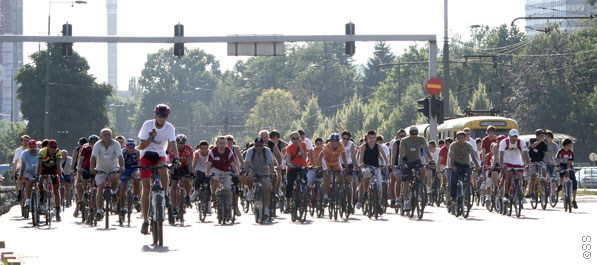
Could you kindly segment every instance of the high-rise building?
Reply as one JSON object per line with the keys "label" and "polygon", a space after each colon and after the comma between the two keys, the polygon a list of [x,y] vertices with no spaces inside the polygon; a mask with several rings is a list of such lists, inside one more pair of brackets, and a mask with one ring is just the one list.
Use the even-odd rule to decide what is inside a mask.
{"label": "high-rise building", "polygon": [[[23,65],[23,43],[2,42],[0,46],[0,119],[4,120],[15,121],[19,121],[19,103],[16,98],[17,84],[13,79]],[[0,0],[0,35],[23,35],[23,4],[22,0]]]}
{"label": "high-rise building", "polygon": [[[117,43],[108,43],[108,83],[116,89],[118,88],[117,67]],[[117,35],[117,0],[107,0],[107,35]]]}
{"label": "high-rise building", "polygon": [[[546,16],[549,17],[586,16],[595,15],[597,8],[587,4],[585,0],[526,0],[525,7],[525,16],[530,17]],[[580,30],[584,27],[579,23],[587,20],[567,19],[558,19],[544,20],[526,19],[526,35],[529,37],[546,30],[545,29],[551,26],[557,25],[558,29],[567,32],[572,32]]]}

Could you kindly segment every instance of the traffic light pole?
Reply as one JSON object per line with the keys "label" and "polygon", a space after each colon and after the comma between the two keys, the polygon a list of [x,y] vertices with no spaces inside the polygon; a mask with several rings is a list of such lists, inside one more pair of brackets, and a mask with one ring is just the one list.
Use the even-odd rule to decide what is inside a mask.
{"label": "traffic light pole", "polygon": [[[437,45],[436,41],[430,41],[429,56],[429,78],[433,78],[437,77]],[[437,141],[437,116],[431,115],[432,109],[436,107],[432,105],[434,101],[430,99],[429,102],[430,106],[429,107],[430,111],[429,124],[429,140],[433,140]],[[436,97],[433,94],[432,97]]]}

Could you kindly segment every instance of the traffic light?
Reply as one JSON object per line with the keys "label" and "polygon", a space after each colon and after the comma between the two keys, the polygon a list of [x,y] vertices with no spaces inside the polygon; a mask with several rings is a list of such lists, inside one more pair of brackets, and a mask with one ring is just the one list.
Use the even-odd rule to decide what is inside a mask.
{"label": "traffic light", "polygon": [[[73,44],[74,43],[62,43],[62,55],[64,56],[68,56],[72,55],[73,49],[72,50]],[[63,24],[62,29],[62,35],[65,36],[72,36],[72,25],[67,23],[68,24]]]}
{"label": "traffic light", "polygon": [[[353,41],[347,41],[345,44],[345,50],[346,54],[351,55],[351,56],[355,54],[356,47],[355,46],[355,42]],[[355,35],[355,24],[351,22],[350,22],[345,25],[345,31],[346,35]]]}
{"label": "traffic light", "polygon": [[423,113],[424,116],[428,118],[430,117],[429,114],[430,114],[429,107],[429,97],[426,97],[426,98],[418,100],[417,103],[418,103],[420,107],[416,110],[419,112]]}
{"label": "traffic light", "polygon": [[[180,57],[184,55],[184,43],[175,43],[174,46],[174,55],[180,58]],[[175,37],[183,37],[184,35],[184,26],[180,23],[174,26],[174,33]]]}
{"label": "traffic light", "polygon": [[433,95],[431,98],[431,107],[430,111],[431,117],[436,117],[437,119],[437,124],[442,124],[444,120],[443,103],[443,99],[437,98]]}

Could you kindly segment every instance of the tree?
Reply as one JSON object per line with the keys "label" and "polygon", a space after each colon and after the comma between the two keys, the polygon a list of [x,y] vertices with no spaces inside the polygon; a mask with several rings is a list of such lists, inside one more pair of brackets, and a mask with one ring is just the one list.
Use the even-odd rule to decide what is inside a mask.
{"label": "tree", "polygon": [[478,87],[474,92],[469,104],[471,110],[490,110],[493,106],[491,102],[489,101],[486,90],[485,86],[483,83],[479,83]]}
{"label": "tree", "polygon": [[312,96],[309,100],[304,110],[301,115],[300,119],[294,122],[292,128],[298,128],[302,129],[309,135],[315,132],[322,121],[323,117],[322,113],[317,100],[317,96]]}
{"label": "tree", "polygon": [[298,103],[289,92],[278,89],[270,89],[265,91],[258,97],[254,107],[250,111],[249,117],[246,122],[247,129],[252,132],[257,132],[264,129],[276,129],[280,131],[282,135],[287,135],[288,131],[296,129],[290,126],[294,120],[298,118],[298,112],[296,111],[299,107]]}
{"label": "tree", "polygon": [[390,51],[390,46],[383,42],[376,42],[375,47],[374,56],[368,60],[366,65],[363,70],[364,72],[364,78],[363,82],[365,91],[362,92],[362,94],[368,95],[371,89],[378,86],[380,82],[386,78],[386,72],[382,71],[378,68],[381,64],[391,63],[395,60],[396,56]]}
{"label": "tree", "polygon": [[14,152],[16,148],[20,146],[20,137],[26,133],[26,125],[22,122],[8,122],[0,119],[0,164],[11,164],[14,156]]}
{"label": "tree", "polygon": [[141,87],[139,87],[137,80],[138,79],[134,76],[132,76],[129,80],[129,87],[128,89],[131,95],[131,97],[137,100],[140,99],[142,91]]}
{"label": "tree", "polygon": [[112,87],[106,83],[98,84],[93,76],[88,73],[89,67],[86,59],[80,56],[76,52],[71,56],[61,56],[61,44],[49,44],[50,51],[49,62],[47,62],[48,54],[46,50],[39,51],[30,56],[33,62],[24,66],[15,78],[19,85],[17,92],[17,97],[21,102],[21,110],[24,119],[28,121],[27,131],[34,139],[42,139],[44,130],[44,104],[46,67],[49,66],[50,84],[50,126],[49,137],[58,140],[60,148],[68,147],[69,149],[75,145],[78,138],[82,136],[87,136],[93,133],[97,134],[101,129],[109,124],[106,108],[106,100],[112,93]]}

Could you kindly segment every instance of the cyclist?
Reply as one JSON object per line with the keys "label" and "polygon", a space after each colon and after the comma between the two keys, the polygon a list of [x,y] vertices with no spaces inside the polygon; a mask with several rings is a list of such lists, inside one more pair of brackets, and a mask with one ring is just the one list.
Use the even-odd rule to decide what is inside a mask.
{"label": "cyclist", "polygon": [[[231,189],[232,183],[231,168],[236,168],[237,164],[232,150],[227,145],[227,140],[225,136],[219,136],[216,141],[216,146],[210,150],[206,166],[206,175],[212,178],[211,185],[211,190],[212,194],[216,194],[216,192],[222,182],[226,191],[229,204],[229,208],[232,204],[232,196]],[[215,200],[215,197],[211,198]]]}
{"label": "cyclist", "polygon": [[[429,150],[433,161],[438,161],[439,159],[439,150],[436,145],[436,141],[432,140],[429,140],[428,145]],[[429,195],[431,193],[432,177],[432,173],[431,169],[426,169],[427,183],[427,191]],[[425,161],[428,163],[431,161]]]}
{"label": "cyclist", "polygon": [[313,153],[313,149],[314,149],[312,141],[308,138],[307,139],[306,134],[304,130],[300,129],[301,130],[297,130],[297,131],[299,134],[302,141],[306,143],[308,155],[307,156],[307,161],[311,161],[315,160],[314,154]]}
{"label": "cyclist", "polygon": [[[175,142],[176,138],[175,129],[173,125],[167,121],[171,109],[165,104],[157,104],[154,110],[154,119],[145,121],[138,134],[141,143],[139,147],[141,159],[139,163],[142,166],[153,166],[151,165],[163,166],[167,164],[167,159],[166,150],[170,150],[176,155],[172,162],[174,164],[178,164],[178,151]],[[142,189],[142,201],[141,199],[143,218],[144,221],[141,230],[141,234],[148,234],[148,214],[150,202],[149,199],[151,191],[150,184],[151,171],[148,169],[141,169],[140,174]],[[159,168],[159,181],[167,197],[168,177],[168,170],[165,168]]]}
{"label": "cyclist", "polygon": [[[348,164],[344,145],[340,141],[340,135],[336,133],[332,133],[329,138],[330,142],[327,144],[325,146],[317,158],[318,164],[323,165],[324,187],[324,204],[327,204],[328,200],[328,195],[331,181],[327,170],[341,171],[336,180],[339,185],[342,185],[344,181],[344,175],[347,171],[347,168],[342,169],[341,160],[344,165]],[[350,185],[351,176],[347,175],[346,182]],[[322,163],[324,158],[326,163]]]}
{"label": "cyclist", "polygon": [[443,139],[439,139],[438,144],[438,148],[441,150],[445,145],[445,140]]}
{"label": "cyclist", "polygon": [[[190,205],[190,190],[191,186],[190,182],[191,174],[193,174],[192,162],[193,156],[193,150],[191,146],[187,144],[187,137],[183,134],[178,134],[176,138],[176,142],[178,151],[178,156],[180,159],[180,165],[179,165],[172,169],[170,176],[171,193],[171,197],[172,205],[178,205],[179,194],[178,183],[179,181],[183,181],[183,186],[185,190],[186,194],[184,203],[188,206]],[[173,207],[173,214],[177,216],[177,207]],[[170,159],[174,159],[174,153],[170,153]]]}
{"label": "cyclist", "polygon": [[[536,138],[530,139],[529,153],[531,165],[530,174],[531,176],[528,195],[532,198],[532,202],[535,202],[534,194],[536,190],[533,188],[537,178],[535,173],[539,174],[545,178],[546,176],[546,169],[544,161],[545,156],[547,153],[548,146],[545,142],[545,132],[541,129],[536,129],[535,134]],[[537,166],[540,167],[540,172],[535,172]]]}
{"label": "cyclist", "polygon": [[[236,144],[232,135],[226,135],[227,145],[233,152],[234,157],[237,162],[236,167],[231,168],[231,173],[233,173],[232,182],[236,188],[244,186],[244,175],[243,177],[244,160],[240,151],[240,149]],[[238,207],[235,207],[235,215],[240,217],[241,213]],[[234,205],[238,205],[238,201],[235,200]],[[238,188],[235,192],[239,193]],[[235,197],[238,200],[239,196]]]}
{"label": "cyclist", "polygon": [[[461,131],[456,134],[456,143],[451,144],[449,148],[447,165],[448,169],[457,170],[465,170],[466,174],[464,179],[465,185],[469,185],[471,176],[470,163],[471,158],[475,165],[476,172],[477,170],[478,172],[480,164],[478,161],[478,154],[470,143],[466,141],[466,132]],[[452,172],[452,176],[450,180],[449,186],[450,190],[448,204],[448,208],[453,204],[457,194],[457,186],[458,178],[454,177],[454,172]]]}
{"label": "cyclist", "polygon": [[275,163],[277,170],[277,181],[272,181],[276,184],[272,183],[277,191],[278,189],[278,196],[282,195],[281,187],[282,179],[282,173],[281,169],[283,164],[283,159],[282,154],[279,150],[276,143],[269,138],[270,132],[266,130],[263,130],[259,132],[259,137],[263,139],[269,149],[273,152]]}
{"label": "cyclist", "polygon": [[270,137],[271,140],[275,143],[278,148],[279,152],[284,155],[287,145],[288,147],[288,143],[280,139],[281,137],[280,133],[278,130],[274,129],[269,133]]}
{"label": "cyclist", "polygon": [[[206,140],[202,140],[197,147],[197,149],[194,154],[193,162],[193,166],[195,173],[195,178],[194,191],[190,198],[192,201],[196,201],[199,195],[199,191],[202,185],[210,185],[210,178],[207,178],[205,172],[206,172],[206,168],[209,152],[209,144]],[[211,213],[211,200],[208,199],[208,213]],[[211,196],[211,190],[209,190],[210,194]]]}
{"label": "cyclist", "polygon": [[[359,193],[359,200],[356,205],[356,209],[360,209],[362,205],[363,195],[364,191],[369,187],[369,179],[373,177],[377,178],[378,189],[381,193],[381,187],[382,179],[380,167],[380,158],[385,163],[383,164],[388,164],[388,159],[380,144],[376,143],[377,138],[377,134],[375,130],[369,130],[366,135],[366,142],[362,144],[359,148],[359,160],[358,165],[361,165],[361,168],[363,176],[360,184]],[[374,174],[376,176],[372,176],[372,172],[366,166],[375,167]]]}
{"label": "cyclist", "polygon": [[[354,178],[348,180],[351,182],[352,189],[352,193],[356,195],[356,189],[358,181],[357,176],[354,171],[356,167],[355,166],[357,162],[356,154],[357,154],[354,142],[353,143],[351,131],[347,130],[343,130],[341,134],[341,142],[345,148],[345,152],[348,164],[343,164],[342,166],[347,169],[346,175]],[[317,153],[313,152],[317,155]],[[316,143],[317,146],[317,140]]]}
{"label": "cyclist", "polygon": [[556,184],[559,179],[556,176],[556,156],[559,150],[559,147],[557,143],[553,142],[554,136],[552,131],[548,130],[546,130],[545,137],[548,148],[547,155],[546,154],[545,159],[547,170],[547,174],[549,177],[551,182],[552,181],[556,181]]}
{"label": "cyclist", "polygon": [[[95,145],[92,152],[92,156],[90,166],[90,173],[95,175],[95,182],[97,186],[96,201],[96,220],[100,220],[103,219],[102,211],[103,197],[103,191],[108,178],[111,186],[112,203],[115,204],[118,200],[116,193],[119,180],[119,174],[124,173],[124,163],[121,145],[116,140],[112,139],[112,131],[108,128],[103,128],[100,133],[101,141]],[[124,204],[121,204],[121,209],[124,209]],[[98,173],[97,171],[102,171]]]}
{"label": "cyclist", "polygon": [[[478,153],[477,143],[475,139],[471,137],[471,130],[468,128],[464,128],[463,132],[464,131],[466,135],[466,141],[470,143],[472,145],[475,152],[476,153]],[[473,171],[471,177],[473,189],[474,190],[476,189],[477,181],[477,177],[478,173],[477,171]],[[468,162],[472,163],[472,159]],[[479,155],[476,156],[479,157]]]}
{"label": "cyclist", "polygon": [[[499,163],[499,156],[496,155],[499,154],[499,147],[502,140],[506,139],[506,135],[501,135],[495,138],[495,142],[491,143],[490,152],[486,155],[484,169],[487,173],[486,186],[486,191],[488,195],[490,195],[495,191],[497,191],[498,184],[500,179],[499,175],[502,170]],[[488,196],[487,196],[486,200],[491,200],[491,196]],[[494,188],[494,191],[491,189]]]}
{"label": "cyclist", "polygon": [[390,153],[390,157],[392,168],[390,172],[390,198],[392,198],[391,207],[395,207],[396,204],[401,205],[401,196],[399,196],[401,189],[401,176],[399,168],[393,168],[399,165],[398,155],[399,151],[400,141],[407,136],[407,132],[403,129],[398,130],[395,138],[390,143],[390,147],[391,151]]}
{"label": "cyclist", "polygon": [[78,216],[78,211],[80,207],[83,191],[87,189],[88,181],[93,182],[92,176],[90,172],[90,162],[92,154],[93,148],[99,139],[98,135],[92,135],[88,137],[88,143],[84,144],[80,151],[80,153],[78,156],[78,172],[81,172],[81,185],[77,185],[77,206],[73,215],[76,217]]}
{"label": "cyclist", "polygon": [[78,165],[80,153],[82,148],[87,142],[87,138],[83,137],[81,137],[78,142],[78,146],[73,150],[72,162],[70,170],[74,176],[74,186],[76,190],[75,195],[77,203],[75,205],[75,211],[73,212],[73,216],[76,217],[78,216],[79,206],[77,196],[78,198],[78,194],[81,189],[80,187],[81,183],[81,170],[78,170]]}
{"label": "cyclist", "polygon": [[453,142],[453,139],[449,137],[448,136],[444,142],[444,145],[440,150],[438,158],[439,160],[439,167],[438,176],[440,179],[442,187],[445,184],[449,183],[449,178],[448,174],[450,174],[451,173],[444,170],[447,168],[447,162],[449,147]]}
{"label": "cyclist", "polygon": [[25,192],[25,206],[30,208],[31,204],[31,192],[32,182],[36,177],[37,173],[36,173],[38,162],[38,158],[40,149],[38,149],[35,140],[30,139],[27,143],[28,149],[24,151],[21,155],[20,162],[20,169],[19,179],[26,179]]}
{"label": "cyclist", "polygon": [[262,181],[264,192],[264,199],[265,203],[263,212],[265,218],[269,217],[270,198],[271,192],[271,179],[267,176],[276,177],[275,172],[273,156],[271,150],[267,147],[264,146],[264,140],[261,138],[256,138],[253,147],[249,148],[247,151],[245,159],[245,164],[248,170],[247,177],[247,184],[249,188],[248,200],[252,202],[254,198],[253,181],[254,175],[265,177]]}
{"label": "cyclist", "polygon": [[[61,152],[59,152],[57,140],[51,139],[48,143],[47,147],[40,150],[38,156],[38,160],[37,171],[39,175],[45,178],[49,176],[53,186],[54,202],[56,213],[56,219],[58,222],[61,221],[60,214],[60,196],[58,186],[59,188],[59,180],[58,176],[62,175],[61,160]],[[40,180],[39,187],[41,196],[40,197],[43,202],[44,194],[44,189],[41,181]],[[44,212],[43,207],[39,208]]]}
{"label": "cyclist", "polygon": [[132,166],[139,166],[140,155],[139,151],[135,147],[135,143],[133,139],[128,139],[125,146],[122,150],[122,154],[124,162],[125,170],[120,176],[120,191],[119,195],[120,201],[120,214],[122,218],[126,212],[124,208],[126,192],[128,188],[128,181],[132,176],[133,182],[133,203],[136,208],[139,204],[139,200],[140,190],[139,169]]}
{"label": "cyclist", "polygon": [[[481,144],[481,161],[483,165],[484,171],[484,179],[486,186],[487,194],[490,194],[492,181],[490,181],[491,176],[491,172],[488,171],[492,166],[490,162],[492,157],[492,144],[496,142],[497,138],[496,133],[496,128],[491,125],[486,128],[486,136],[482,139]],[[487,199],[489,200],[490,198],[488,195]]]}
{"label": "cyclist", "polygon": [[[511,129],[509,132],[509,137],[501,141],[499,146],[500,158],[500,165],[502,169],[506,170],[506,176],[504,189],[505,191],[503,202],[509,203],[509,197],[508,193],[510,189],[512,181],[512,175],[509,169],[518,168],[523,168],[529,164],[528,150],[524,141],[524,140],[518,138],[519,134],[517,129]],[[521,169],[516,171],[516,178],[522,179],[523,170]]]}
{"label": "cyclist", "polygon": [[404,200],[404,210],[409,212],[410,208],[408,197],[408,193],[410,188],[410,184],[413,179],[412,172],[414,169],[419,171],[421,183],[426,183],[425,169],[421,160],[421,153],[423,150],[429,164],[434,164],[434,161],[431,156],[426,139],[422,136],[418,136],[418,128],[413,126],[409,130],[409,136],[401,140],[398,158],[399,161],[403,161],[401,167],[401,179],[403,183],[402,192]]}
{"label": "cyclist", "polygon": [[30,136],[26,135],[24,135],[20,137],[20,141],[21,145],[19,148],[15,149],[14,156],[12,162],[13,176],[15,180],[17,180],[16,186],[17,192],[17,202],[20,202],[22,198],[22,190],[24,179],[19,177],[18,179],[17,176],[21,176],[22,178],[22,175],[18,175],[19,171],[20,173],[21,163],[22,153],[27,150],[28,150],[28,143],[30,139]]}
{"label": "cyclist", "polygon": [[127,148],[126,147],[126,140],[124,136],[120,135],[119,135],[115,137],[115,140],[121,145],[121,149]]}
{"label": "cyclist", "polygon": [[304,170],[300,167],[308,167],[307,160],[307,144],[302,140],[298,131],[295,131],[290,134],[291,144],[287,147],[286,152],[287,177],[286,194],[286,198],[287,206],[285,209],[284,213],[289,213],[291,199],[296,178],[300,176],[300,171]]}
{"label": "cyclist", "polygon": [[[573,143],[568,137],[562,141],[563,148],[558,151],[556,158],[556,163],[559,164],[560,176],[560,183],[558,186],[558,193],[562,188],[563,179],[565,175],[565,169],[573,169],[574,167],[573,163],[574,159],[574,155],[572,149]],[[573,196],[572,206],[576,209],[578,208],[576,201],[577,183],[575,176],[574,171],[569,173],[569,177],[572,182]]]}
{"label": "cyclist", "polygon": [[72,157],[68,156],[68,152],[67,150],[63,150],[61,151],[62,163],[62,175],[60,179],[60,181],[64,182],[65,189],[65,193],[64,195],[67,201],[71,198],[71,184],[72,180],[71,177],[73,172],[71,171],[72,163]]}

